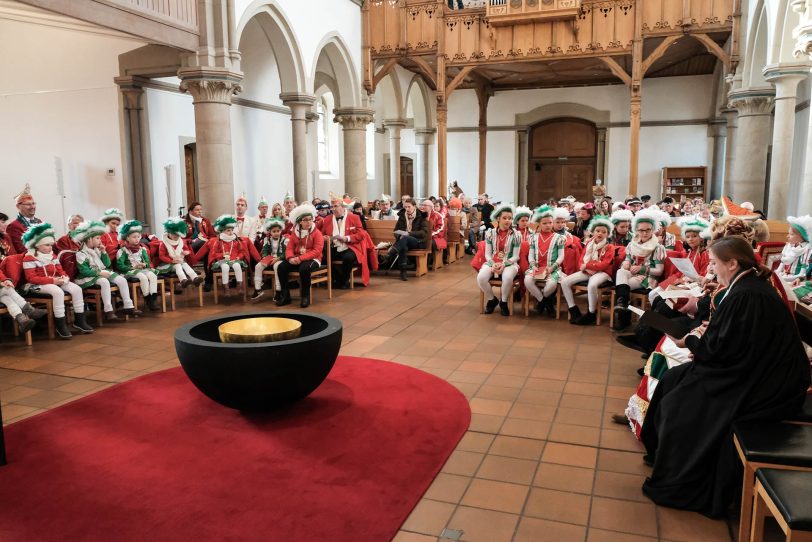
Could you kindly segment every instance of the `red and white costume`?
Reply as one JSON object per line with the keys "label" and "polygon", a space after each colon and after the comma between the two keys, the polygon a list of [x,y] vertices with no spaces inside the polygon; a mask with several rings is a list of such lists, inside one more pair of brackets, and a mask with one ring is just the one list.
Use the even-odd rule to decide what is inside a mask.
{"label": "red and white costume", "polygon": [[67,282],[58,286],[55,280],[59,277],[68,277],[62,268],[57,257],[54,253],[46,254],[31,249],[24,257],[22,264],[26,282],[26,290],[50,295],[53,299],[53,310],[55,318],[61,318],[65,317],[64,293],[71,295],[74,311],[78,314],[84,313],[84,300],[82,290],[79,286],[72,282]]}

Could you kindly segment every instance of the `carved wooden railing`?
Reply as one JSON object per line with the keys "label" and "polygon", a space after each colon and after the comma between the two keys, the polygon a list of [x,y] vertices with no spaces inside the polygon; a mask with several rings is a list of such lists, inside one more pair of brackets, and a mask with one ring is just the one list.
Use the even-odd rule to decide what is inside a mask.
{"label": "carved wooden railing", "polygon": [[140,15],[146,18],[180,28],[198,31],[198,13],[197,0],[95,0],[97,2],[124,9]]}
{"label": "carved wooden railing", "polygon": [[498,26],[517,24],[526,24],[532,22],[545,22],[559,19],[572,20],[577,16],[581,8],[581,0],[489,0],[486,12],[491,25]]}

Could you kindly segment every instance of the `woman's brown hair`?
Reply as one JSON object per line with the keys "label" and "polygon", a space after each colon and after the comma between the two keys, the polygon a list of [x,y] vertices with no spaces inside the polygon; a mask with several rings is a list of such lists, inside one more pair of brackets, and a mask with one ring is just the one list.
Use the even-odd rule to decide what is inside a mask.
{"label": "woman's brown hair", "polygon": [[754,269],[758,278],[765,280],[769,278],[772,272],[766,267],[762,265],[757,261],[755,253],[752,247],[744,238],[737,236],[731,236],[718,239],[711,244],[710,249],[719,260],[723,262],[728,262],[734,259],[739,263],[741,270]]}

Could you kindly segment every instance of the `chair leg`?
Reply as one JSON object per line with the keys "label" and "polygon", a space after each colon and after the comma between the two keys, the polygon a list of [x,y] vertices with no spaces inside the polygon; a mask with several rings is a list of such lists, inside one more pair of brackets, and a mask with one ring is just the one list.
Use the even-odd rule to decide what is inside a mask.
{"label": "chair leg", "polygon": [[198,287],[198,297],[199,307],[203,307],[204,305],[203,286],[201,283]]}
{"label": "chair leg", "polygon": [[161,294],[162,312],[162,313],[166,313],[166,285],[165,281],[160,281],[159,285]]}
{"label": "chair leg", "polygon": [[484,314],[485,297],[483,292],[480,289],[480,314]]}
{"label": "chair leg", "polygon": [[216,306],[219,302],[219,289],[218,278],[219,278],[217,273],[216,272],[213,276],[213,287],[214,299],[214,303]]}
{"label": "chair leg", "polygon": [[761,483],[757,481],[757,486],[755,492],[754,499],[753,516],[750,529],[750,540],[758,542],[763,542],[765,521],[766,517],[771,515],[762,494],[763,490]]}
{"label": "chair leg", "polygon": [[5,442],[3,426],[2,419],[2,409],[0,406],[0,466],[7,465],[7,460],[5,446]]}
{"label": "chair leg", "polygon": [[247,285],[248,281],[246,276],[242,282],[242,291],[243,303],[247,302]]}
{"label": "chair leg", "polygon": [[[25,341],[27,346],[32,346],[33,344],[33,340],[32,333],[30,330],[26,332],[25,337]],[[0,425],[2,425],[2,423],[0,420]]]}
{"label": "chair leg", "polygon": [[99,327],[103,327],[103,312],[101,304],[101,292],[94,292],[94,299],[96,319],[96,325]]}
{"label": "chair leg", "polygon": [[744,464],[744,472],[742,486],[742,495],[738,542],[749,542],[750,536],[753,507],[755,476],[755,471],[746,461]]}
{"label": "chair leg", "polygon": [[609,323],[610,329],[614,329],[614,308],[616,300],[615,287],[611,288],[610,301],[610,308],[609,306],[610,313],[610,321]]}
{"label": "chair leg", "polygon": [[560,320],[561,306],[561,302],[562,294],[560,284],[559,285],[556,294],[556,320]]}
{"label": "chair leg", "polygon": [[529,317],[529,307],[530,303],[529,296],[529,291],[525,290],[523,298],[523,307],[524,315],[525,317]]}
{"label": "chair leg", "polygon": [[54,340],[56,335],[55,332],[55,323],[53,311],[53,306],[52,301],[48,300],[45,304],[48,312],[47,318],[47,322],[49,339]]}

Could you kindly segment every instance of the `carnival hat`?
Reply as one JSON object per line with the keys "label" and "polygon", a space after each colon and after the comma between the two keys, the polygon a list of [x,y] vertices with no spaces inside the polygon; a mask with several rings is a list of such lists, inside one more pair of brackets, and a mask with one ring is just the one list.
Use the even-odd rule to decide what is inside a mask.
{"label": "carnival hat", "polygon": [[30,184],[26,183],[22,192],[15,196],[15,205],[19,205],[28,201],[33,201],[33,197],[31,191]]}
{"label": "carnival hat", "polygon": [[612,223],[616,225],[621,222],[631,222],[634,218],[634,214],[630,210],[624,209],[619,209],[612,213],[610,219]]}
{"label": "carnival hat", "polygon": [[294,224],[298,224],[302,219],[308,216],[315,217],[316,213],[315,207],[312,204],[306,203],[298,206],[293,209],[289,214],[289,218]]}
{"label": "carnival hat", "polygon": [[556,207],[553,212],[553,216],[554,220],[560,219],[564,219],[569,221],[571,217],[569,210],[563,207]]}
{"label": "carnival hat", "polygon": [[165,233],[170,234],[178,235],[182,237],[186,236],[188,232],[188,226],[184,219],[177,217],[169,217],[163,224],[164,229]]}
{"label": "carnival hat", "polygon": [[528,207],[524,206],[517,206],[514,212],[513,219],[514,224],[518,224],[520,218],[525,217],[531,218],[534,212]]}
{"label": "carnival hat", "polygon": [[544,218],[548,217],[553,218],[555,214],[555,208],[548,205],[543,205],[537,208],[536,208],[531,219],[531,222],[536,223],[540,222]]}
{"label": "carnival hat", "polygon": [[386,194],[382,194],[380,199],[379,200],[379,201],[386,202],[391,202],[391,196],[390,196]]}
{"label": "carnival hat", "polygon": [[29,227],[22,236],[22,244],[29,250],[43,244],[55,244],[55,232],[52,226],[47,223],[40,223]]}
{"label": "carnival hat", "polygon": [[511,204],[503,203],[505,204],[500,204],[495,208],[490,217],[491,222],[498,222],[501,215],[506,212],[510,212],[513,215],[515,211],[514,208]]}
{"label": "carnival hat", "polygon": [[289,191],[287,191],[284,198],[283,202],[294,201],[295,203],[295,198],[291,195]]}
{"label": "carnival hat", "polygon": [[257,205],[259,207],[265,205],[265,206],[269,205],[269,203],[266,197],[261,195]]}
{"label": "carnival hat", "polygon": [[111,208],[104,211],[102,216],[100,217],[100,221],[105,224],[111,220],[116,220],[123,221],[124,217],[123,213],[117,208]]}
{"label": "carnival hat", "polygon": [[104,235],[107,231],[106,227],[101,221],[92,221],[90,222],[83,222],[77,225],[75,229],[69,233],[70,237],[76,242],[81,244],[93,237]]}
{"label": "carnival hat", "polygon": [[588,224],[587,229],[589,232],[593,232],[595,228],[602,226],[606,228],[610,236],[614,230],[614,225],[612,220],[608,216],[602,215],[595,215]]}
{"label": "carnival hat", "polygon": [[788,216],[787,220],[792,227],[799,233],[805,242],[809,242],[812,237],[812,217],[808,215],[798,217]]}
{"label": "carnival hat", "polygon": [[632,223],[633,230],[636,231],[640,223],[647,223],[651,225],[655,231],[659,229],[661,225],[659,216],[658,215],[658,210],[654,208],[647,208],[639,211],[633,218]]}
{"label": "carnival hat", "polygon": [[130,234],[135,233],[139,233],[143,232],[143,227],[142,223],[137,220],[129,220],[120,226],[119,230],[119,234],[122,239],[126,239]]}
{"label": "carnival hat", "polygon": [[224,232],[227,228],[235,228],[237,225],[237,221],[234,215],[225,214],[218,217],[213,224],[216,232],[220,233]]}
{"label": "carnival hat", "polygon": [[704,239],[710,239],[711,235],[710,227],[710,223],[698,217],[690,216],[692,217],[684,217],[678,220],[681,231],[682,238],[684,239],[687,233],[692,231],[697,233]]}
{"label": "carnival hat", "polygon": [[672,219],[670,215],[664,211],[654,207],[654,212],[659,224],[659,228],[666,228],[672,223]]}
{"label": "carnival hat", "polygon": [[279,217],[272,217],[265,220],[264,226],[264,231],[269,231],[275,227],[280,227],[278,228],[284,229],[285,225],[285,220]]}
{"label": "carnival hat", "polygon": [[322,201],[315,205],[315,209],[318,211],[323,210],[330,210],[332,207],[330,203],[326,201]]}

